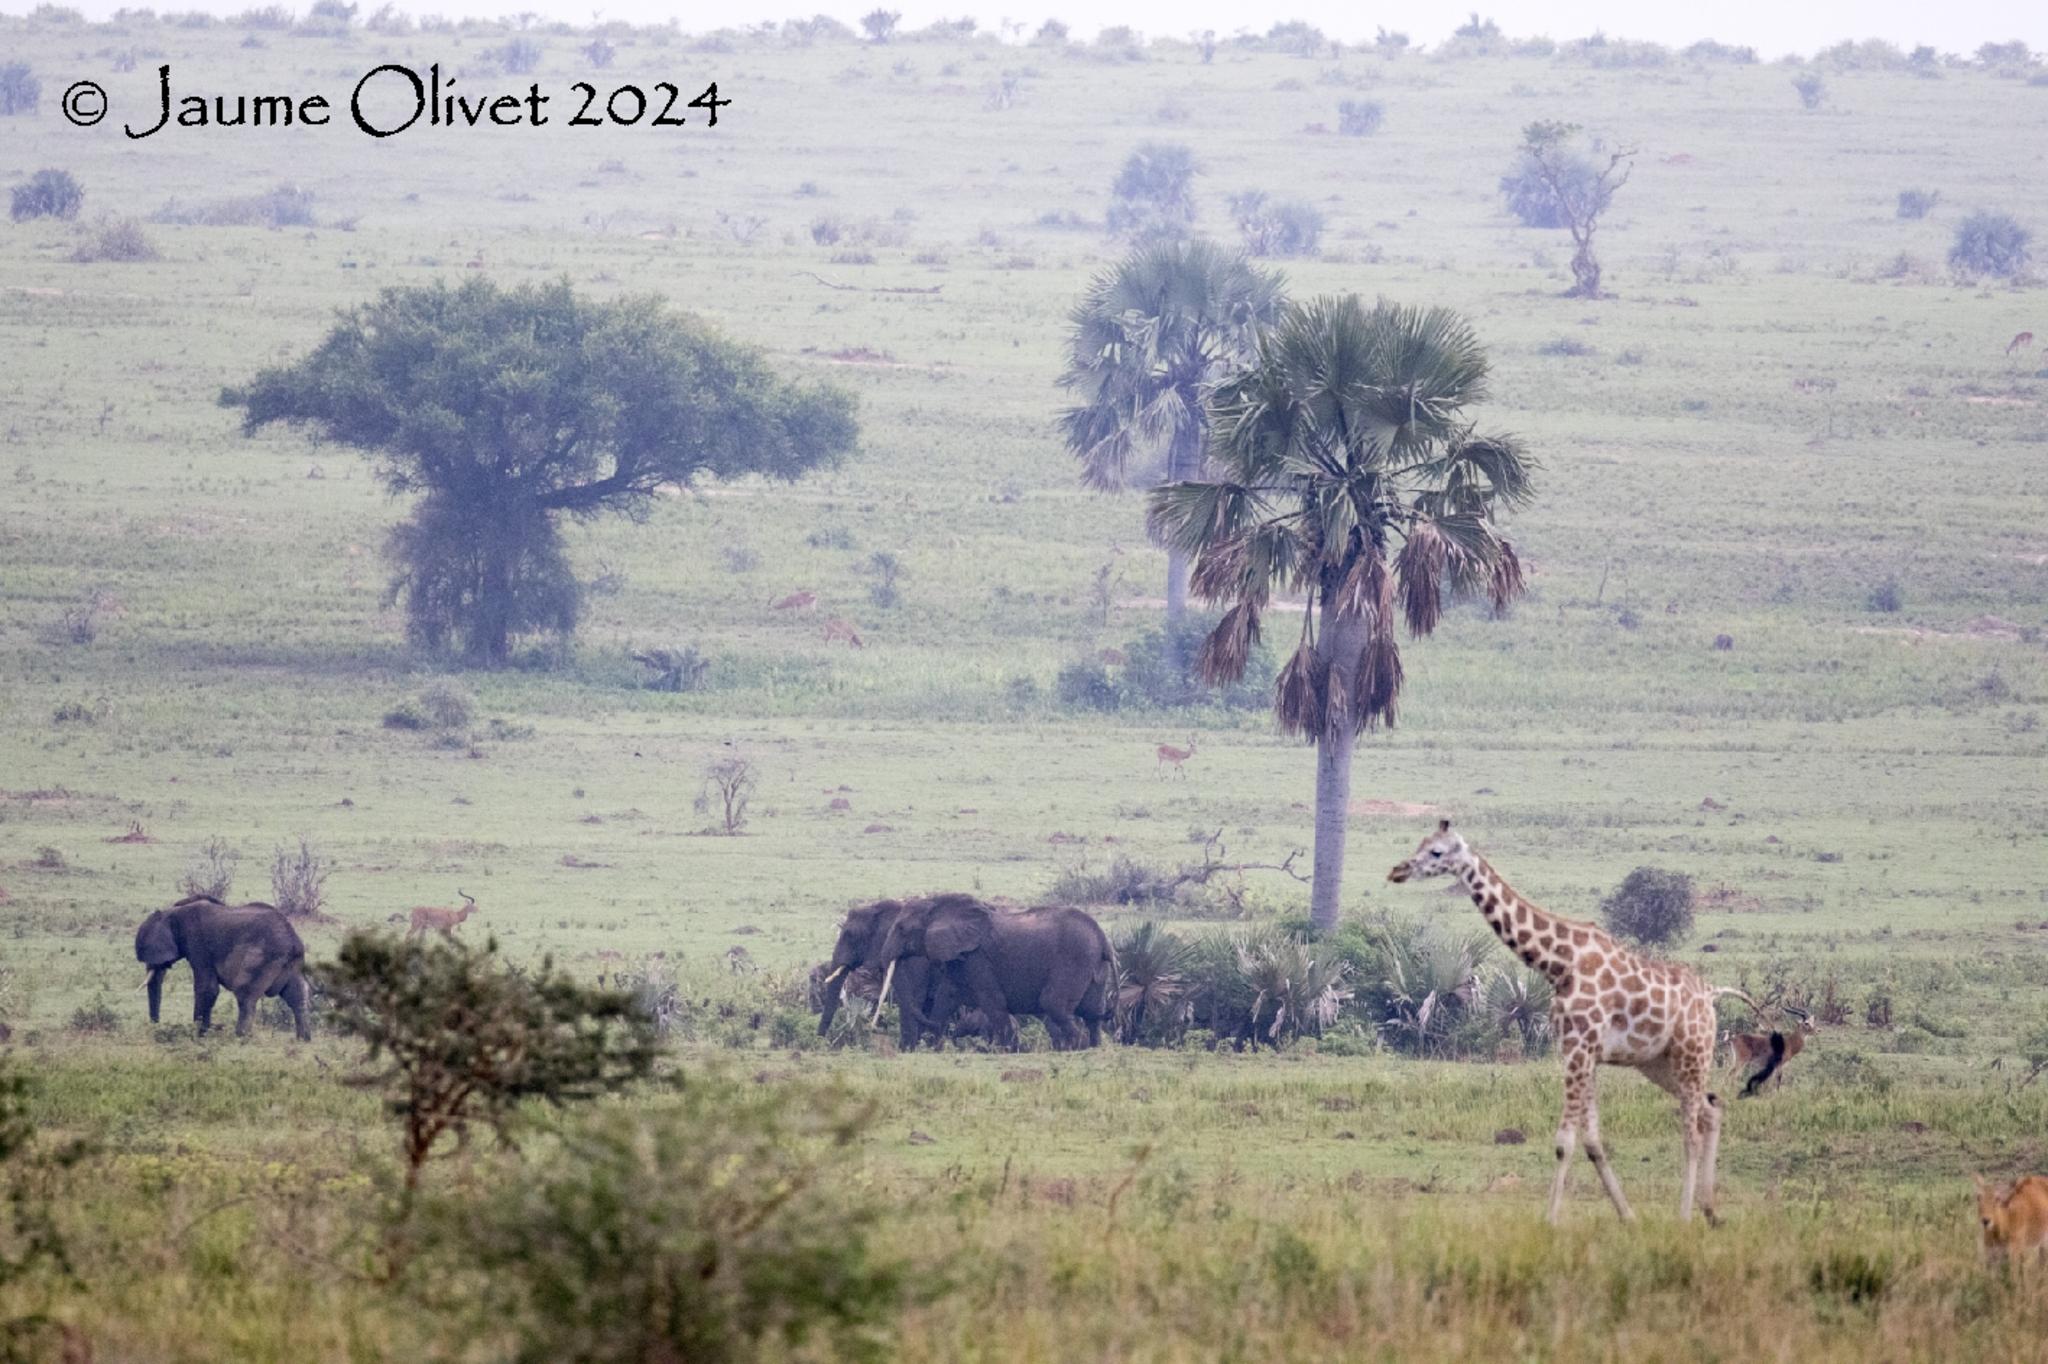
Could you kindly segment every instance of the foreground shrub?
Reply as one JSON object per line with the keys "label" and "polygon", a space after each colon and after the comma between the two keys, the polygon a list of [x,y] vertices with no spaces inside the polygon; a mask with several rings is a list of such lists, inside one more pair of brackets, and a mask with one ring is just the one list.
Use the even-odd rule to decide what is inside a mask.
{"label": "foreground shrub", "polygon": [[1253,191],[1231,196],[1230,205],[1247,253],[1256,257],[1303,257],[1317,254],[1326,219],[1322,211],[1306,201],[1296,200],[1274,201],[1262,192]]}
{"label": "foreground shrub", "polygon": [[1969,275],[2014,278],[2022,274],[2029,264],[2031,233],[2008,214],[1982,210],[1970,214],[1957,228],[1948,257],[1950,267]]}
{"label": "foreground shrub", "polygon": [[133,219],[108,220],[99,226],[73,251],[71,259],[77,263],[116,262],[144,262],[158,260],[161,256],[154,243]]}
{"label": "foreground shrub", "polygon": [[12,191],[10,209],[12,219],[19,222],[44,217],[70,219],[76,217],[85,193],[75,178],[65,171],[47,168],[37,172]]}
{"label": "foreground shrub", "polygon": [[1609,930],[1620,937],[1649,946],[1667,946],[1681,941],[1693,931],[1695,890],[1689,875],[1646,866],[1631,870],[1618,889],[1602,902],[1602,916]]}
{"label": "foreground shrub", "polygon": [[90,1152],[83,1140],[52,1148],[41,1143],[29,1109],[28,1080],[14,1070],[8,1057],[0,1053],[0,1205],[0,1295],[11,1305],[0,1313],[0,1359],[25,1361],[57,1358],[44,1350],[63,1338],[62,1358],[73,1359],[70,1336],[47,1313],[48,1302],[59,1286],[78,1283],[67,1242],[54,1214],[68,1171]]}
{"label": "foreground shrub", "polygon": [[433,1200],[423,1211],[422,1227],[437,1296],[468,1310],[468,1342],[491,1342],[493,1358],[607,1364],[673,1360],[704,1364],[757,1359],[830,1331],[836,1357],[877,1355],[881,1328],[903,1299],[907,1276],[868,1244],[879,1210],[842,1171],[871,1112],[835,1093],[700,1080],[685,1085],[674,1105],[647,1112],[613,1109],[558,1128],[548,1153],[482,1183],[484,1192]]}
{"label": "foreground shrub", "polygon": [[1192,149],[1182,144],[1146,143],[1129,155],[1114,183],[1106,223],[1111,234],[1135,241],[1182,238],[1190,234],[1196,214],[1192,185],[1198,169]]}

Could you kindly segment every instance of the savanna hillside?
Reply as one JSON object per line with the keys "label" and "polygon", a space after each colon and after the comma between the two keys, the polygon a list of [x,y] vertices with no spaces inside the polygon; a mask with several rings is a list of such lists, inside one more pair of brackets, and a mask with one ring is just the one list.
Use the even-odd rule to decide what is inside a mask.
{"label": "savanna hillside", "polygon": [[[906,1359],[1437,1357],[2035,1358],[2044,1311],[1979,1272],[1966,1174],[2040,1163],[2048,937],[2045,352],[2007,343],[2048,323],[2040,289],[1949,268],[1957,224],[1981,208],[2048,231],[2048,81],[2025,52],[1915,61],[1874,43],[1763,65],[1730,50],[1471,37],[1429,53],[1301,41],[1010,43],[948,29],[866,43],[824,24],[721,34],[147,16],[89,26],[51,8],[0,20],[0,61],[32,68],[41,104],[0,120],[0,184],[58,167],[85,188],[81,212],[0,229],[0,1006],[45,1144],[90,1136],[100,1152],[57,1202],[79,1279],[0,1282],[0,1309],[47,1307],[115,1359],[481,1357],[498,1347],[364,1277],[355,1237],[392,1144],[373,1097],[341,1085],[359,1050],[330,1032],[191,1039],[182,967],[157,1030],[144,1019],[130,936],[211,837],[241,853],[236,892],[261,897],[274,849],[306,843],[331,870],[310,952],[465,889],[509,957],[676,991],[664,1069],[800,1096],[833,1081],[876,1107],[832,1185],[886,1209],[875,1242],[929,1288],[877,1329]],[[1665,1100],[1630,1075],[1605,1078],[1607,1132],[1646,1224],[1620,1232],[1583,1171],[1565,1231],[1540,1225],[1556,1069],[1470,1035],[1456,1060],[1414,1060],[1358,1012],[1285,1052],[894,1057],[866,1031],[829,1049],[811,1038],[803,982],[852,902],[945,887],[1028,902],[1200,863],[1216,834],[1229,860],[1278,863],[1307,842],[1311,757],[1257,706],[1087,706],[1075,669],[1158,628],[1165,557],[1145,542],[1142,498],[1086,492],[1055,428],[1069,307],[1123,248],[1103,230],[1117,169],[1146,141],[1194,148],[1198,231],[1235,243],[1232,195],[1303,201],[1322,219],[1316,254],[1273,260],[1294,297],[1346,292],[1460,309],[1492,356],[1484,424],[1518,433],[1541,463],[1535,501],[1508,521],[1532,590],[1504,620],[1468,605],[1411,649],[1400,726],[1360,744],[1346,908],[1443,946],[1450,992],[1510,968],[1456,958],[1478,921],[1467,904],[1379,883],[1439,810],[1539,903],[1584,918],[1637,865],[1688,872],[1704,893],[1683,955],[1714,977],[1822,1004],[1824,1025],[1779,1092],[1730,1110],[1722,1233],[1673,1224],[1678,1144]],[[280,430],[245,439],[220,392],[316,345],[335,314],[389,286],[475,278],[663,298],[860,401],[860,454],[792,486],[718,481],[568,532],[586,610],[574,642],[531,640],[512,669],[464,672],[414,650],[385,594],[384,536],[404,514],[360,455]],[[131,142],[166,62],[177,92],[328,94],[380,62],[437,63],[471,89],[719,83],[718,128],[417,129],[379,143],[346,128],[177,130]],[[1598,237],[1610,299],[1567,299],[1566,236],[1520,225],[1499,192],[1527,124],[1557,117],[1637,156]],[[1162,899],[1094,906],[1114,934],[1148,918],[1201,934],[1298,920],[1301,887],[1254,871]],[[737,751],[761,776],[739,836],[707,834],[706,768]],[[660,646],[707,660],[693,691],[652,691],[632,654]],[[108,121],[74,129],[56,98],[84,77],[110,91]],[[1159,777],[1154,751],[1194,734],[1185,780]],[[151,259],[103,258],[123,219]],[[819,594],[817,616],[767,609],[800,588]],[[853,1338],[828,1331],[793,1357],[835,1357]],[[866,647],[825,641],[824,618],[853,622]]]}

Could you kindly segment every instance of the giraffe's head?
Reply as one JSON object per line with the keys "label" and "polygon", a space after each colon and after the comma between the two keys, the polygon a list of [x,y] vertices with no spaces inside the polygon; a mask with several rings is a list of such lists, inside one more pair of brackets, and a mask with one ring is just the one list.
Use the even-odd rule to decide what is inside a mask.
{"label": "giraffe's head", "polygon": [[1469,849],[1462,837],[1453,831],[1449,819],[1440,820],[1436,829],[1424,838],[1410,857],[1394,866],[1388,874],[1388,880],[1398,884],[1413,878],[1425,878],[1451,872],[1469,856]]}

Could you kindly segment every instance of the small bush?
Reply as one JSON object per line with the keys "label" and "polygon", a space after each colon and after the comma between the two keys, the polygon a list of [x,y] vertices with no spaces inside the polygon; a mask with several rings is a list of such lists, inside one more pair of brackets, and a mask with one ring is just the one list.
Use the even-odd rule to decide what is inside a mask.
{"label": "small bush", "polygon": [[848,1358],[880,1357],[880,1331],[902,1301],[907,1277],[869,1243],[882,1206],[849,1166],[873,1109],[835,1092],[693,1078],[652,1113],[616,1108],[556,1126],[559,1140],[534,1162],[509,1159],[499,1181],[431,1201],[421,1223],[438,1282],[469,1307],[465,1344],[496,1343],[491,1357],[612,1364],[667,1360],[728,1364],[776,1356],[823,1334]]}
{"label": "small bush", "polygon": [[254,226],[274,229],[317,226],[312,207],[314,196],[310,190],[287,182],[261,194],[226,198],[193,205],[183,205],[174,200],[151,215],[152,222],[180,225],[218,226]]}
{"label": "small bush", "polygon": [[324,902],[324,884],[330,873],[328,865],[302,834],[297,841],[296,850],[282,844],[276,848],[271,871],[272,903],[290,918],[313,918],[319,916]]}
{"label": "small bush", "polygon": [[469,694],[457,684],[444,680],[436,680],[423,689],[419,698],[421,708],[429,721],[437,728],[446,729],[466,728],[470,724],[473,712],[473,701]]}
{"label": "small bush", "polygon": [[75,263],[120,262],[146,262],[160,259],[160,254],[152,240],[144,233],[139,223],[130,218],[106,221],[95,229],[73,252],[71,258]]}
{"label": "small bush", "polygon": [[1896,577],[1889,577],[1871,588],[1866,598],[1866,609],[1874,613],[1887,614],[1896,614],[1902,609],[1904,601],[1902,589]]}
{"label": "small bush", "polygon": [[1822,107],[1827,94],[1825,81],[1817,72],[1805,71],[1794,77],[1791,83],[1797,93],[1803,108],[1810,111],[1817,110]]}
{"label": "small bush", "polygon": [[544,49],[534,41],[522,37],[513,39],[493,53],[504,71],[511,74],[527,74],[537,70],[544,57]]}
{"label": "small bush", "polygon": [[1384,106],[1379,100],[1343,100],[1339,106],[1338,130],[1341,135],[1358,137],[1369,136],[1380,130],[1384,119]]}
{"label": "small bush", "polygon": [[1939,192],[1914,189],[1900,190],[1897,197],[1896,216],[1901,219],[1912,220],[1925,219],[1941,199]]}
{"label": "small bush", "polygon": [[1118,689],[1103,665],[1098,662],[1083,660],[1064,666],[1057,675],[1055,693],[1061,705],[1071,708],[1108,712],[1118,709],[1121,699]]}
{"label": "small bush", "polygon": [[1690,876],[1646,866],[1631,870],[1618,889],[1602,902],[1602,915],[1609,930],[1620,937],[1649,946],[1667,946],[1683,940],[1693,929],[1695,891]]}
{"label": "small bush", "polygon": [[28,63],[19,61],[0,63],[0,116],[11,116],[31,113],[39,106],[42,84]]}
{"label": "small bush", "polygon": [[1566,336],[1559,336],[1543,343],[1538,348],[1538,354],[1553,357],[1581,358],[1597,354],[1596,348],[1589,343],[1577,338]]}
{"label": "small bush", "polygon": [[230,893],[240,856],[239,852],[223,838],[216,836],[208,839],[195,851],[179,883],[180,894],[184,896],[206,896],[226,902]]}
{"label": "small bush", "polygon": [[60,703],[53,712],[53,724],[79,724],[90,725],[97,722],[98,716],[95,710],[83,701],[71,700]]}
{"label": "small bush", "polygon": [[429,728],[430,722],[424,711],[415,701],[406,700],[386,712],[382,718],[383,728],[416,731]]}
{"label": "small bush", "polygon": [[110,1034],[119,1030],[121,1021],[119,1016],[102,996],[96,996],[90,1004],[81,1006],[73,1012],[69,1023],[70,1031],[82,1034]]}
{"label": "small bush", "polygon": [[1981,210],[1971,214],[1957,227],[1948,258],[1951,267],[1970,276],[1991,276],[2012,279],[2024,273],[2030,261],[2031,232],[2008,214]]}
{"label": "small bush", "polygon": [[1085,861],[1063,870],[1047,892],[1055,903],[1095,905],[1145,905],[1167,898],[1171,895],[1170,873],[1137,861],[1119,852],[1100,870],[1090,870]]}
{"label": "small bush", "polygon": [[694,644],[679,647],[661,647],[629,653],[629,657],[650,670],[651,675],[644,683],[646,689],[674,693],[694,691],[701,685],[711,661],[700,654]]}
{"label": "small bush", "polygon": [[32,864],[37,868],[43,870],[63,870],[69,865],[62,851],[51,845],[42,845],[37,850]]}
{"label": "small bush", "polygon": [[1304,200],[1272,201],[1262,192],[1252,191],[1230,197],[1232,212],[1249,254],[1262,257],[1307,257],[1317,254],[1326,220],[1322,211]]}
{"label": "small bush", "polygon": [[1138,148],[1127,159],[1113,185],[1111,205],[1105,219],[1111,234],[1136,241],[1185,237],[1191,232],[1196,213],[1192,184],[1198,169],[1192,148],[1179,144],[1147,143]]}
{"label": "small bush", "polygon": [[13,220],[18,222],[47,216],[67,220],[76,217],[82,203],[84,191],[75,178],[66,171],[46,167],[12,190],[10,212]]}

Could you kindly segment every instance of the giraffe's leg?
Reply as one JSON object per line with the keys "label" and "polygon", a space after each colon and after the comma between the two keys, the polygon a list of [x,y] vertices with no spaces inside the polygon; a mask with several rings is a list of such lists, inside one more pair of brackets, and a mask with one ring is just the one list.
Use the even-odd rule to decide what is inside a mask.
{"label": "giraffe's leg", "polygon": [[1682,1222],[1689,1221],[1693,1214],[1696,1186],[1703,1146],[1702,1111],[1705,1107],[1703,1095],[1695,1090],[1681,1096],[1680,1112],[1683,1152],[1682,1186],[1678,1218]]}
{"label": "giraffe's leg", "polygon": [[1700,1157],[1701,1174],[1699,1192],[1700,1208],[1709,1225],[1718,1225],[1715,1200],[1716,1167],[1723,1112],[1717,1096],[1709,1092],[1706,1096],[1702,1114],[1702,1149]]}
{"label": "giraffe's leg", "polygon": [[1560,1220],[1564,1195],[1580,1127],[1586,1117],[1593,1091],[1594,1058],[1588,1050],[1578,1047],[1566,1051],[1564,1058],[1565,1082],[1564,1104],[1555,1140],[1556,1163],[1549,1201],[1548,1220],[1554,1225]]}
{"label": "giraffe's leg", "polygon": [[1600,1177],[1604,1188],[1621,1219],[1625,1222],[1633,1220],[1633,1215],[1600,1139],[1597,1100],[1589,1093],[1586,1113],[1585,1148]]}

